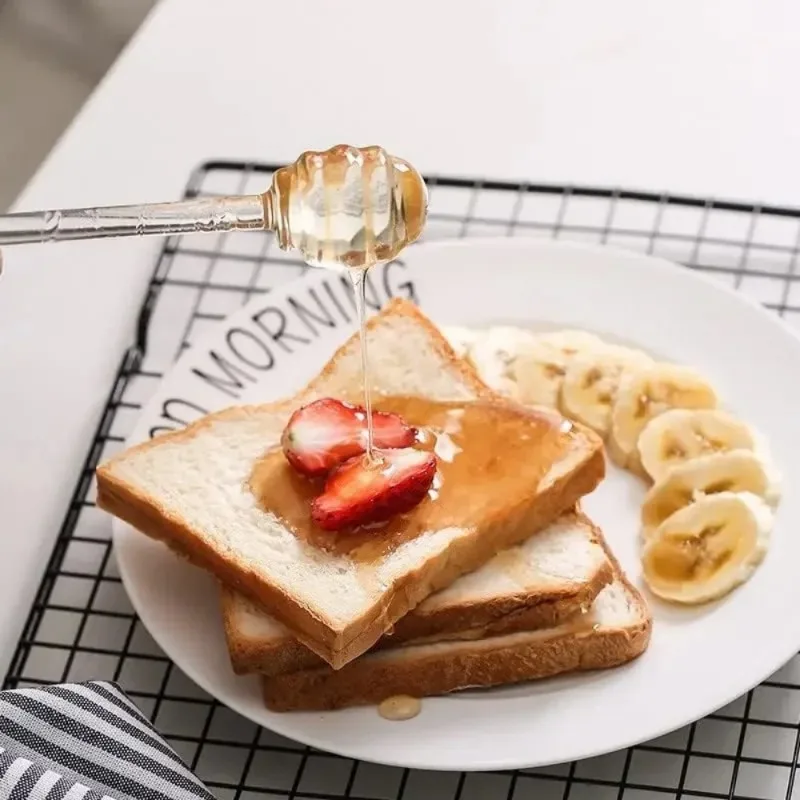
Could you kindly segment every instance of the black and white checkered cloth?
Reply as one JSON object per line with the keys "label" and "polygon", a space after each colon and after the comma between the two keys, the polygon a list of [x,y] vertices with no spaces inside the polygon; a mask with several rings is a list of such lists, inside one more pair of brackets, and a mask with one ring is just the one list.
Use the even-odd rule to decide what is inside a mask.
{"label": "black and white checkered cloth", "polygon": [[87,682],[0,692],[0,800],[185,800],[213,800],[212,795],[192,773],[135,706],[115,684],[106,682]]}

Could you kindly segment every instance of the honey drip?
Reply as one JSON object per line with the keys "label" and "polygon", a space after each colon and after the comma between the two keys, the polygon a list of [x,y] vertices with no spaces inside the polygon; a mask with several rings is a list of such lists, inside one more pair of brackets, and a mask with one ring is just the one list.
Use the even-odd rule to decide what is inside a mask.
{"label": "honey drip", "polygon": [[369,369],[366,335],[365,280],[367,271],[376,265],[395,259],[406,246],[420,237],[427,215],[427,190],[419,173],[405,161],[391,156],[378,146],[359,148],[340,145],[323,152],[305,152],[293,164],[276,171],[271,188],[263,195],[265,218],[276,234],[280,247],[286,250],[297,249],[308,265],[349,273],[352,282],[359,322],[364,406],[367,413],[367,459],[374,460]]}
{"label": "honey drip", "polygon": [[403,721],[411,719],[417,716],[421,710],[421,701],[417,698],[405,695],[397,695],[387,698],[378,705],[378,714],[385,719],[391,721]]}
{"label": "honey drip", "polygon": [[372,400],[370,384],[370,376],[368,352],[368,345],[366,333],[366,309],[365,286],[366,270],[353,270],[349,271],[353,286],[359,326],[364,406],[366,414],[367,430],[366,457],[369,464],[376,461],[374,450],[374,428],[372,414]]}

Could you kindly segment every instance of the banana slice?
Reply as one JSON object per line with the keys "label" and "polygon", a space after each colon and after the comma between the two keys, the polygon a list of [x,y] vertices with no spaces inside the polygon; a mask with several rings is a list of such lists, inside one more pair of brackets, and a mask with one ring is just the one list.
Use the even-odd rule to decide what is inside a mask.
{"label": "banana slice", "polygon": [[626,371],[621,378],[611,415],[610,436],[608,440],[609,453],[616,464],[639,474],[645,473],[639,457],[638,442],[641,432],[650,421],[671,408],[706,409],[716,407],[718,403],[716,392],[707,380],[692,369],[667,363],[657,363],[648,368]]}
{"label": "banana slice", "polygon": [[568,329],[538,334],[536,339],[543,344],[561,353],[565,358],[569,359],[583,352],[595,350],[605,347],[606,343],[596,335],[585,331]]}
{"label": "banana slice", "polygon": [[773,523],[773,513],[761,499],[750,493],[724,492],[706,496],[678,511],[658,527],[646,544],[642,556],[644,578],[653,593],[664,599],[683,604],[699,604],[722,596],[749,579],[766,554]]}
{"label": "banana slice", "polygon": [[674,408],[666,411],[646,424],[638,440],[638,449],[643,467],[654,481],[658,481],[674,467],[699,456],[739,449],[754,450],[756,445],[754,433],[748,425],[726,412],[718,409],[696,409]]}
{"label": "banana slice", "polygon": [[481,332],[470,348],[470,359],[482,380],[491,388],[500,393],[515,399],[519,399],[516,381],[514,376],[513,365],[521,351],[532,345],[536,338],[533,332],[523,329],[504,326],[496,326]]}
{"label": "banana slice", "polygon": [[777,505],[780,497],[780,488],[759,456],[751,450],[742,449],[708,454],[680,463],[659,479],[646,495],[641,510],[641,517],[644,537],[649,538],[660,525],[678,511],[701,497],[722,492],[748,492],[761,498],[771,506]]}
{"label": "banana slice", "polygon": [[558,408],[558,400],[562,382],[567,369],[569,359],[564,353],[545,342],[534,339],[519,351],[516,358],[509,368],[510,375],[516,386],[518,400],[523,403]]}
{"label": "banana slice", "polygon": [[604,437],[609,430],[612,408],[621,376],[625,370],[644,368],[652,364],[652,359],[644,352],[620,346],[605,345],[600,348],[576,355],[568,367],[561,387],[560,408],[566,416],[585,424]]}
{"label": "banana slice", "polygon": [[443,326],[440,330],[443,335],[460,358],[468,358],[472,347],[480,336],[480,332],[474,329],[460,326]]}
{"label": "banana slice", "polygon": [[602,346],[602,341],[592,334],[568,330],[539,335],[527,329],[504,326],[496,326],[479,334],[470,347],[469,357],[483,381],[493,389],[522,403],[557,408],[560,389],[569,359],[585,348]]}
{"label": "banana slice", "polygon": [[519,400],[524,403],[559,408],[559,398],[564,377],[572,360],[582,354],[595,351],[605,346],[602,340],[593,334],[576,330],[562,330],[537,335],[534,341],[520,350],[512,368],[514,378],[517,384]]}

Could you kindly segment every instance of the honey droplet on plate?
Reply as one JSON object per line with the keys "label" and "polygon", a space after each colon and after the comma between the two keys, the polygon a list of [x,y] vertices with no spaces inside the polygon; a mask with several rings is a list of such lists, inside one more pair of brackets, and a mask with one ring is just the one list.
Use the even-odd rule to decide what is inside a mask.
{"label": "honey droplet on plate", "polygon": [[385,699],[378,707],[378,714],[385,719],[392,721],[402,721],[410,719],[417,716],[420,712],[421,708],[421,703],[419,699],[406,695],[397,695]]}

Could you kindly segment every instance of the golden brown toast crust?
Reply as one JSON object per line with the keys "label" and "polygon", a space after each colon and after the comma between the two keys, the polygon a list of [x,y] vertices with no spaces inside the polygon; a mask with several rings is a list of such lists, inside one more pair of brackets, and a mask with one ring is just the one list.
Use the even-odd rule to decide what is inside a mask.
{"label": "golden brown toast crust", "polygon": [[399,695],[426,697],[440,695],[472,687],[488,687],[525,682],[571,672],[604,669],[624,664],[640,656],[648,648],[652,630],[652,617],[644,598],[628,580],[606,546],[617,579],[632,596],[640,612],[640,621],[633,626],[596,631],[591,628],[567,631],[551,639],[510,641],[504,648],[469,650],[463,647],[446,654],[440,653],[407,661],[391,660],[356,659],[337,672],[325,666],[261,679],[263,699],[267,708],[273,711],[324,711],[362,705],[378,704],[388,697]]}
{"label": "golden brown toast crust", "polygon": [[[614,573],[610,562],[606,559],[597,569],[590,580],[571,584],[479,602],[472,601],[436,609],[431,614],[419,615],[420,607],[411,611],[395,623],[393,631],[382,636],[371,649],[390,649],[415,640],[441,641],[448,639],[482,638],[515,631],[554,627],[589,606],[604,587],[612,581]],[[267,676],[325,665],[322,659],[289,635],[277,640],[261,640],[243,635],[235,623],[237,594],[223,584],[221,590],[222,617],[232,668],[238,674],[260,673]],[[576,521],[591,528],[597,541],[602,542],[602,535],[597,527],[579,510],[561,516],[574,516]]]}
{"label": "golden brown toast crust", "polygon": [[[396,581],[367,613],[344,629],[334,629],[300,601],[278,587],[267,583],[246,564],[204,542],[179,518],[171,514],[156,500],[147,497],[113,473],[113,465],[131,452],[144,450],[167,442],[178,443],[193,437],[216,420],[269,414],[287,418],[295,408],[313,398],[334,368],[338,356],[353,344],[354,336],[336,351],[318,376],[294,397],[267,404],[229,408],[207,416],[178,431],[169,432],[119,454],[97,468],[98,506],[132,525],[141,532],[168,545],[196,565],[214,574],[218,579],[262,605],[306,645],[336,669],[370,648],[390,627],[431,593],[445,587],[462,575],[479,567],[497,552],[519,542],[545,526],[595,488],[605,475],[605,462],[601,440],[589,430],[575,427],[593,448],[576,470],[560,479],[532,504],[530,498],[521,498],[499,519],[488,520],[481,535],[455,540],[446,551]],[[459,358],[435,326],[411,302],[394,299],[380,315],[373,316],[367,324],[370,329],[388,313],[408,316],[429,331],[433,348],[457,371],[478,397],[508,403],[485,386],[474,371]]]}
{"label": "golden brown toast crust", "polygon": [[566,636],[544,641],[524,642],[493,651],[459,651],[446,658],[439,656],[402,665],[391,661],[381,665],[366,665],[358,658],[338,672],[331,673],[325,668],[288,673],[275,677],[262,679],[262,693],[266,707],[272,711],[326,711],[361,705],[378,704],[389,697],[397,695],[424,697],[439,695],[470,687],[490,687],[525,682],[572,672],[611,668],[633,660],[644,652],[650,639],[650,623],[642,622],[637,628],[612,630],[580,636]]}

